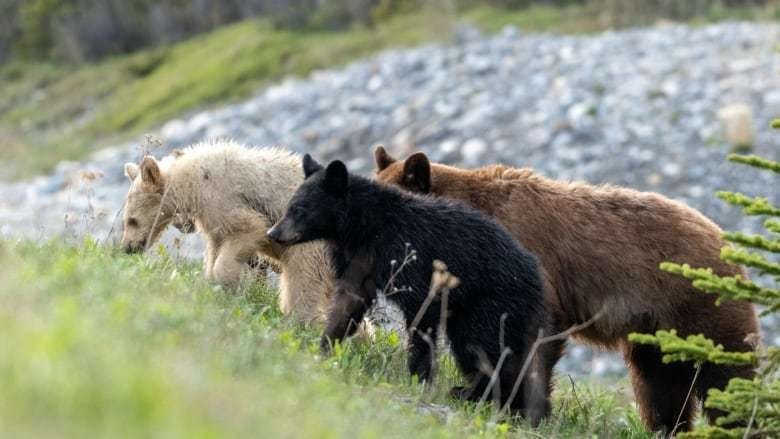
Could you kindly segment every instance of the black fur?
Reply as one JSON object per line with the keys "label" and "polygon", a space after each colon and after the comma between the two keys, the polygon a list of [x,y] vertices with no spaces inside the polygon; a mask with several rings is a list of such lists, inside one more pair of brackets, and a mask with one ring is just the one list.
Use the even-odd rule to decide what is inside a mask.
{"label": "black fur", "polygon": [[[307,155],[304,159],[306,179],[291,200],[284,217],[268,234],[281,243],[290,244],[317,239],[325,240],[336,274],[336,290],[329,311],[322,345],[326,351],[332,343],[352,334],[375,298],[377,289],[383,289],[404,258],[408,243],[416,252],[416,259],[401,270],[393,283],[401,292],[387,294],[389,299],[400,306],[410,326],[427,296],[435,258],[446,262],[449,271],[460,279],[460,286],[449,293],[446,330],[455,359],[468,382],[466,388],[453,388],[453,396],[479,400],[487,386],[490,376],[485,367],[494,368],[501,358],[503,346],[513,353],[505,357],[497,383],[488,395],[506,402],[531,345],[541,328],[549,335],[550,322],[535,257],[520,247],[504,228],[485,215],[458,202],[413,195],[347,172],[344,164],[336,160],[324,169]],[[409,371],[423,380],[430,380],[435,359],[435,342],[441,314],[441,299],[436,298],[409,338]],[[510,405],[513,410],[520,411],[535,422],[549,411],[549,381],[553,362],[539,357],[523,380],[523,385]]]}

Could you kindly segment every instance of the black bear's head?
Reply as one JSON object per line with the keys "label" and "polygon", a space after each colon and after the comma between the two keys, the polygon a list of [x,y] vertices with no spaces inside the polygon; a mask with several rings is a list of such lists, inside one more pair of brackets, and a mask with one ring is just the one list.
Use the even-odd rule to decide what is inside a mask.
{"label": "black bear's head", "polygon": [[326,239],[335,235],[345,211],[346,198],[349,176],[347,169],[343,162],[337,160],[332,162],[325,168],[314,160],[310,155],[306,154],[303,159],[303,168],[305,176],[305,180],[292,197],[284,215],[267,233],[268,237],[279,244],[290,245],[320,239]]}

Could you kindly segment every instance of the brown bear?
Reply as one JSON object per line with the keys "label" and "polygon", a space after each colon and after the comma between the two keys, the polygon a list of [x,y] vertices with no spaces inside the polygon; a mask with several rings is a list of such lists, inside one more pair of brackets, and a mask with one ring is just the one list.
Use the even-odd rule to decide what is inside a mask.
{"label": "brown bear", "polygon": [[[469,171],[431,162],[423,153],[415,153],[403,161],[395,160],[380,146],[375,151],[376,179],[414,191],[458,199],[490,214],[503,224],[522,245],[538,256],[549,285],[548,296],[555,314],[557,328],[562,329],[587,321],[604,308],[604,314],[587,328],[576,333],[576,339],[598,347],[622,352],[627,363],[643,421],[650,430],[669,432],[690,429],[696,405],[711,387],[723,388],[731,377],[753,377],[753,368],[704,364],[696,380],[691,397],[685,402],[696,372],[690,363],[663,364],[658,348],[628,342],[627,335],[632,332],[647,333],[674,328],[683,336],[701,333],[730,350],[747,351],[755,349],[748,339],[759,331],[755,308],[747,302],[727,301],[717,307],[714,295],[705,294],[693,287],[688,279],[659,270],[660,262],[669,261],[711,268],[719,275],[746,277],[745,270],[720,260],[720,249],[725,245],[720,228],[696,210],[658,194],[605,185],[595,186],[584,183],[555,181],[528,170],[495,165]],[[722,413],[705,409],[711,422]]]}

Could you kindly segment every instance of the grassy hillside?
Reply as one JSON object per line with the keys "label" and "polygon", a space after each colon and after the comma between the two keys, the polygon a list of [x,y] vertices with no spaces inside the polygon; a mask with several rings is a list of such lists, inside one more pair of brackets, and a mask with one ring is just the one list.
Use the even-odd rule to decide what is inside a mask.
{"label": "grassy hillside", "polygon": [[8,146],[0,149],[0,160],[13,160],[16,175],[46,171],[60,160],[77,158],[118,137],[136,134],[178,114],[205,105],[248,96],[260,85],[287,75],[303,75],[314,69],[339,65],[391,45],[409,45],[433,39],[436,31],[415,18],[389,23],[374,32],[363,29],[343,33],[327,32],[294,32],[274,30],[264,21],[248,21],[229,26],[165,48],[145,51],[82,67],[12,63],[0,69],[0,143]]}
{"label": "grassy hillside", "polygon": [[[345,31],[290,31],[274,29],[264,20],[252,20],[225,27],[170,46],[117,57],[98,63],[79,66],[38,63],[10,62],[0,66],[0,170],[14,178],[49,171],[59,160],[79,158],[101,146],[148,130],[173,117],[201,107],[247,97],[260,86],[289,75],[304,75],[315,69],[338,66],[391,46],[406,46],[447,39],[457,22],[468,21],[491,33],[510,23],[528,31],[579,32],[597,31],[610,26],[600,20],[597,13],[582,6],[559,8],[537,6],[518,11],[511,11],[482,6],[467,11],[457,16],[439,11],[424,11],[383,21],[373,31],[358,27]],[[706,21],[727,18],[756,18],[755,11],[749,9],[718,10],[699,20]],[[651,22],[649,17],[637,17],[637,23]],[[773,17],[768,9],[757,17]]]}
{"label": "grassy hillside", "polygon": [[56,243],[38,244],[0,242],[0,409],[0,436],[9,437],[186,437],[466,437],[553,437],[652,437],[642,430],[623,382],[610,389],[564,379],[559,382],[552,419],[534,432],[521,423],[492,422],[490,409],[449,401],[445,389],[460,380],[448,356],[442,358],[440,377],[428,390],[407,380],[402,346],[395,334],[380,334],[373,344],[351,340],[330,358],[321,358],[317,352],[317,329],[296,327],[279,316],[273,291],[257,284],[239,293],[227,293],[202,281],[197,268],[177,262],[160,251],[155,257],[125,256],[90,243],[75,248]]}

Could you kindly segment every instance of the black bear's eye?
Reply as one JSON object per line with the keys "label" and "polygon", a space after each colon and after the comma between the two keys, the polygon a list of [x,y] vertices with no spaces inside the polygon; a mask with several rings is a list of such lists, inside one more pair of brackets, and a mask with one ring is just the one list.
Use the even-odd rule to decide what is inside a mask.
{"label": "black bear's eye", "polygon": [[127,222],[128,226],[132,227],[136,227],[138,226],[138,222],[137,222],[136,218],[129,218]]}

